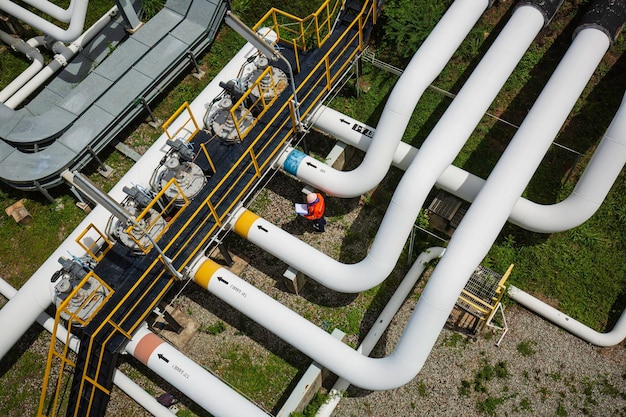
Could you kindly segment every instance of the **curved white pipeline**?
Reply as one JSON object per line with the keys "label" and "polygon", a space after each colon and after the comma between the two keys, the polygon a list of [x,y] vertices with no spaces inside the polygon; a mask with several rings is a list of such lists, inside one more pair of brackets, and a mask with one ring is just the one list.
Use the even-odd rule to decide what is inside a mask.
{"label": "curved white pipeline", "polygon": [[126,351],[182,392],[197,404],[213,415],[220,417],[268,417],[267,413],[249,401],[209,372],[160,338],[146,327],[140,327],[126,347]]}
{"label": "curved white pipeline", "polygon": [[[162,405],[154,398],[122,372],[116,368],[113,375],[113,383],[116,385],[130,397],[152,414],[157,417],[172,417],[176,415]],[[38,317],[36,321],[49,332],[52,333],[54,326],[54,319],[43,311]],[[12,299],[18,291],[0,277],[0,293],[8,299]],[[57,326],[57,338],[62,344],[68,340],[67,335],[67,329],[60,324]],[[80,345],[80,340],[73,335],[70,335],[68,347],[73,351],[77,352]]]}
{"label": "curved white pipeline", "polygon": [[[626,163],[626,106],[623,99],[622,104],[584,171],[571,194],[563,201],[549,205],[542,205],[520,197],[516,203],[509,217],[510,222],[531,231],[542,233],[552,233],[564,231],[578,226],[590,218],[598,209]],[[329,107],[321,106],[314,116],[313,126],[345,143],[363,151],[367,150],[372,139],[369,135],[359,133],[364,131],[373,132],[375,129]],[[451,164],[436,181],[437,186],[466,201],[472,202],[484,184],[485,180]],[[404,142],[400,142],[393,158],[393,165],[405,171],[420,150]]]}
{"label": "curved white pipeline", "polygon": [[507,292],[510,298],[546,319],[584,340],[595,345],[605,347],[616,345],[626,338],[626,309],[622,314],[611,331],[605,333],[601,333],[587,326],[565,314],[518,288],[510,285]]}
{"label": "curved white pipeline", "polygon": [[26,70],[25,70],[4,88],[0,92],[0,102],[4,102],[42,69],[44,65],[44,59],[41,53],[33,46],[21,39],[15,38],[5,32],[0,31],[0,39],[16,50],[24,54],[29,59],[32,61]]}
{"label": "curved white pipeline", "polygon": [[[368,356],[376,345],[383,334],[421,276],[427,263],[442,256],[446,249],[439,247],[432,247],[421,253],[396,289],[392,296],[357,349],[359,353]],[[338,404],[344,392],[349,388],[350,384],[346,379],[339,377],[329,392],[328,398],[324,404],[322,404],[316,414],[316,417],[330,417]]]}
{"label": "curved white pipeline", "polygon": [[[381,390],[396,388],[410,381],[420,370],[426,358],[415,354],[409,349],[401,349],[403,345],[415,346],[420,343],[421,336],[414,332],[409,332],[409,328],[416,325],[414,313],[394,352],[385,358],[370,358],[358,352],[264,293],[210,259],[205,259],[193,273],[194,282],[218,297],[302,352],[352,384],[366,389]],[[428,261],[436,258],[442,253],[441,248],[434,248],[431,253],[425,252],[420,261],[415,261],[413,274],[421,275]],[[371,338],[367,345],[375,342]]]}
{"label": "curved white pipeline", "polygon": [[[435,182],[452,162],[466,141],[544,23],[544,15],[534,7],[524,6],[517,8],[499,35],[429,135],[400,182],[392,198],[367,256],[358,263],[349,265],[341,263],[311,247],[290,234],[243,209],[236,214],[235,231],[313,279],[334,290],[344,292],[359,292],[374,287],[384,280],[393,269],[425,200]],[[398,144],[392,144],[394,153]]]}
{"label": "curved white pipeline", "polygon": [[88,43],[103,30],[117,12],[117,6],[114,6],[104,15],[67,47],[59,42],[53,43],[52,49],[56,54],[53,59],[45,68],[41,70],[9,98],[5,101],[5,105],[9,108],[14,109],[30,96],[34,92],[40,88],[43,84],[61,68],[65,66],[69,60],[73,57]]}
{"label": "curved white pipeline", "polygon": [[58,40],[71,42],[80,36],[84,26],[87,8],[89,0],[76,0],[76,4],[72,8],[72,15],[67,29],[63,29],[22,7],[8,0],[0,0],[0,8],[6,12],[27,23],[33,27],[49,35]]}
{"label": "curved white pipeline", "polygon": [[292,148],[283,153],[279,161],[287,171],[328,194],[343,197],[353,197],[363,194],[372,189],[379,183],[388,171],[395,149],[400,141],[415,107],[424,90],[433,82],[479,18],[488,6],[488,0],[456,0],[450,7],[426,39],[409,63],[404,73],[397,82],[386,104],[378,124],[378,133],[374,138],[370,149],[359,167],[351,171],[338,171]]}
{"label": "curved white pipeline", "polygon": [[38,9],[44,13],[55,19],[65,23],[69,22],[73,14],[74,6],[76,0],[71,0],[71,1],[67,9],[57,6],[57,5],[46,0],[22,0],[26,3]]}
{"label": "curved white pipeline", "polygon": [[409,330],[419,333],[422,343],[410,352],[417,356],[426,354],[435,343],[440,329],[444,326],[450,312],[473,271],[486,255],[506,221],[513,207],[526,187],[594,71],[610,44],[609,38],[598,29],[586,28],[580,31],[538,98],[456,230],[450,241],[445,254],[439,262],[419,300],[415,310],[415,316],[420,318],[419,324]]}

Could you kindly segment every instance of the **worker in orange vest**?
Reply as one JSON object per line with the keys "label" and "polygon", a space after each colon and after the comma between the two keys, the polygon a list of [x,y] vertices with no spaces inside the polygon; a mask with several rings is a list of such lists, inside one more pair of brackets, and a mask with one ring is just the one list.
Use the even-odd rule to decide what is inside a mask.
{"label": "worker in orange vest", "polygon": [[319,193],[309,193],[306,197],[308,213],[302,216],[312,221],[314,229],[319,232],[325,232],[325,227],[326,221],[324,217],[325,207],[325,202],[323,196]]}

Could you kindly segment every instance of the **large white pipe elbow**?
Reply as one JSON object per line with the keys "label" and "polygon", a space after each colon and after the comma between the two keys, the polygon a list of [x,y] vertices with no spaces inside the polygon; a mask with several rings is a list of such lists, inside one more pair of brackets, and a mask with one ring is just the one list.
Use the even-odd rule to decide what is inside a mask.
{"label": "large white pipe elbow", "polygon": [[[626,95],[614,118],[571,194],[563,201],[548,205],[538,204],[521,196],[515,204],[509,217],[510,222],[531,231],[542,233],[556,233],[576,227],[588,220],[599,208],[626,163]],[[366,151],[371,143],[371,134],[375,129],[337,111],[329,107],[321,106],[314,116],[314,127],[359,150]],[[436,185],[442,189],[468,202],[472,202],[485,184],[485,180],[454,165],[449,165],[437,180]],[[400,142],[393,157],[393,166],[406,171],[420,150],[404,142]]]}
{"label": "large white pipe elbow", "polygon": [[397,145],[400,141],[416,105],[424,91],[442,70],[465,37],[488,6],[488,0],[456,0],[450,7],[426,39],[409,63],[404,74],[397,82],[386,104],[378,124],[378,131],[367,154],[359,167],[351,171],[343,172],[327,166],[295,150],[283,154],[279,161],[287,171],[328,194],[341,197],[354,197],[365,193],[374,188],[384,177],[387,172]]}
{"label": "large white pipe elbow", "polygon": [[[405,384],[414,378],[421,369],[435,342],[441,329],[437,322],[433,324],[435,331],[425,334],[411,330],[416,324],[424,321],[421,313],[414,313],[394,352],[385,358],[370,358],[353,349],[285,306],[210,259],[202,259],[192,271],[194,282],[219,298],[319,363],[352,384],[366,389],[377,390],[384,390],[396,388]],[[441,255],[444,249],[436,248],[431,252],[425,254],[413,267],[421,274],[427,262]],[[367,340],[368,347],[373,340]],[[422,303],[420,298],[418,306]]]}

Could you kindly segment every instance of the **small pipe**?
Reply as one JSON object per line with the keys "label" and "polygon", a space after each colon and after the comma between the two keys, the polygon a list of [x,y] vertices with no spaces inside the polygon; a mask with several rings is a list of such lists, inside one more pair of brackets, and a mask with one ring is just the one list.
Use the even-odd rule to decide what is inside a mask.
{"label": "small pipe", "polygon": [[103,30],[117,12],[117,7],[114,6],[104,15],[67,47],[59,42],[53,42],[50,47],[56,54],[51,62],[24,85],[7,100],[5,101],[5,105],[10,108],[14,109],[30,96],[33,92],[37,90],[53,75],[61,68],[65,66],[70,59]]}
{"label": "small pipe", "polygon": [[626,338],[626,310],[623,311],[614,327],[611,331],[605,333],[601,333],[587,326],[518,288],[511,285],[507,291],[510,298],[542,317],[563,328],[578,337],[597,346],[605,347],[617,345]]}
{"label": "small pipe", "polygon": [[72,16],[75,4],[75,0],[71,0],[71,1],[67,9],[64,9],[46,0],[22,0],[26,3],[38,9],[49,16],[55,19],[65,23],[69,22]]}
{"label": "small pipe", "polygon": [[39,72],[44,65],[44,59],[41,53],[33,46],[21,39],[13,37],[4,31],[0,31],[0,39],[7,44],[13,49],[20,52],[26,56],[26,58],[32,61],[28,68],[0,91],[0,102],[4,102],[23,86],[24,84]]}
{"label": "small pipe", "polygon": [[[432,247],[421,253],[405,276],[363,340],[356,350],[360,353],[368,356],[376,345],[421,276],[424,270],[426,264],[435,259],[442,256],[446,249],[438,247]],[[339,377],[329,392],[328,398],[325,403],[321,405],[316,414],[316,417],[330,417],[337,406],[344,392],[349,388],[350,384],[346,379]]]}
{"label": "small pipe", "polygon": [[70,42],[76,39],[81,33],[84,26],[87,8],[89,0],[76,0],[76,4],[72,8],[72,16],[67,29],[63,29],[59,27],[30,11],[8,0],[0,0],[0,9],[10,14],[60,41],[66,41]]}

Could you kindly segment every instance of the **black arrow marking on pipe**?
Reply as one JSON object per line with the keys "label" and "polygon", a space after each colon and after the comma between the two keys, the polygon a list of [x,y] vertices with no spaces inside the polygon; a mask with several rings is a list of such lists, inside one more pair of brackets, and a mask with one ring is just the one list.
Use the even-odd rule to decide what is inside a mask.
{"label": "black arrow marking on pipe", "polygon": [[259,225],[258,224],[257,228],[262,231],[267,233],[268,231],[268,229],[265,229],[263,226]]}
{"label": "black arrow marking on pipe", "polygon": [[165,363],[169,363],[169,359],[167,359],[164,355],[159,353],[158,355],[157,355],[159,359],[164,361]]}
{"label": "black arrow marking on pipe", "polygon": [[349,121],[342,118],[340,120],[341,123],[350,124],[350,123]]}
{"label": "black arrow marking on pipe", "polygon": [[227,281],[221,277],[219,275],[217,278],[219,282],[222,282],[228,285],[228,281]]}
{"label": "black arrow marking on pipe", "polygon": [[306,163],[309,167],[310,166],[314,168],[318,168],[317,167],[316,165],[312,163],[307,161]]}

